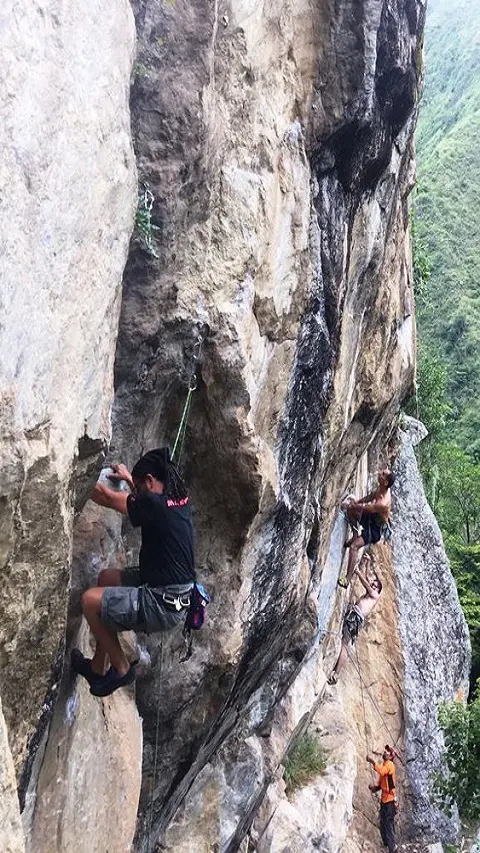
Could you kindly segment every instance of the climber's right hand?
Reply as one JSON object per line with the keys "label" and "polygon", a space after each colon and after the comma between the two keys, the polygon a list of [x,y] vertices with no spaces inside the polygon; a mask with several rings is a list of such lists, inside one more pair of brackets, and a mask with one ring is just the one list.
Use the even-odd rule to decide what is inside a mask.
{"label": "climber's right hand", "polygon": [[127,482],[131,482],[131,475],[127,468],[124,464],[120,463],[110,465],[113,470],[113,473],[108,475],[109,479],[117,481],[125,480]]}

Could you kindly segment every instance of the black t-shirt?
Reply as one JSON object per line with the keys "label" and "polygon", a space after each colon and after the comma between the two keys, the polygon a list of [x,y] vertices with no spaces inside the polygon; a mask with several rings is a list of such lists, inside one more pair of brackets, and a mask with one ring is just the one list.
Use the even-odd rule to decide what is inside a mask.
{"label": "black t-shirt", "polygon": [[142,541],[139,558],[139,568],[142,581],[152,587],[189,583],[195,579],[194,560],[194,534],[188,497],[176,502],[163,494],[143,493],[136,495],[130,494],[127,499],[127,508],[130,521],[134,527],[141,527]]}

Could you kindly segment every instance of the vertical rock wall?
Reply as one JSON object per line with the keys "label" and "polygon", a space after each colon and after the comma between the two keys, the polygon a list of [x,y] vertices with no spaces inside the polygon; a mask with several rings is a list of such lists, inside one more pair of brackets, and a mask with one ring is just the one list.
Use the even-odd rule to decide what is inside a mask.
{"label": "vertical rock wall", "polygon": [[418,439],[411,421],[410,429],[403,436],[403,445],[397,459],[398,484],[395,503],[393,555],[398,585],[399,614],[398,619],[405,668],[404,695],[405,717],[405,755],[411,792],[413,831],[425,837],[435,836],[452,843],[459,826],[432,806],[429,797],[429,779],[433,768],[439,767],[443,741],[437,727],[437,707],[439,701],[457,699],[466,700],[469,688],[470,650],[468,631],[458,600],[457,592],[436,520],[425,498],[413,448]]}
{"label": "vertical rock wall", "polygon": [[9,744],[8,735],[2,711],[0,705],[0,747],[1,753],[0,770],[0,849],[5,853],[24,853],[25,849],[17,794],[17,790],[14,766]]}
{"label": "vertical rock wall", "polygon": [[[378,797],[369,792],[368,787],[377,777],[365,761],[365,754],[380,755],[386,742],[396,745],[400,755],[396,762],[397,789],[400,811],[397,821],[397,841],[405,850],[427,852],[429,843],[456,841],[457,824],[430,804],[431,778],[438,766],[441,740],[436,721],[437,703],[460,696],[468,678],[469,664],[468,635],[439,532],[425,498],[412,448],[412,425],[407,433],[403,432],[395,465],[397,480],[394,487],[393,538],[391,544],[380,544],[370,551],[383,585],[381,597],[349,654],[337,686],[323,688],[321,669],[312,668],[311,655],[297,676],[294,687],[303,707],[314,706],[313,689],[307,698],[307,685],[317,682],[317,708],[309,730],[317,736],[326,751],[326,772],[286,797],[278,772],[270,785],[249,834],[250,847],[262,853],[285,853],[289,850],[307,853],[376,853],[381,849],[378,816]],[[319,619],[327,631],[315,657],[325,657],[324,669],[331,667],[339,650],[341,621],[345,605],[345,593],[335,587],[330,591],[327,577],[319,589]],[[338,577],[344,557],[336,545],[337,536],[345,537],[345,522],[339,517],[332,536],[329,559],[324,571]],[[300,717],[287,693],[283,703],[283,719],[278,715],[281,733],[294,732]],[[364,493],[369,486],[362,476],[362,464],[355,490]],[[364,593],[357,581],[351,592],[353,600]],[[269,739],[277,740],[280,733],[273,728]],[[326,612],[333,617],[325,622]]]}
{"label": "vertical rock wall", "polygon": [[[180,419],[195,341],[203,334],[203,357],[182,459],[194,503],[199,573],[214,597],[192,660],[178,665],[180,637],[143,638],[143,658],[152,664],[137,682],[136,699],[144,724],[143,776],[134,851],[211,849],[232,853],[247,843],[265,853],[284,848],[285,826],[294,815],[282,795],[279,762],[316,711],[315,725],[335,738],[323,701],[326,672],[334,651],[322,632],[341,615],[336,589],[344,531],[336,509],[362,458],[361,490],[370,471],[389,457],[394,416],[413,379],[415,350],[407,197],[413,184],[412,140],[419,86],[424,0],[283,2],[201,0],[169,2],[134,0],[139,45],[131,101],[139,177],[154,195],[155,255],[135,236],[127,265],[116,355],[113,419],[115,455],[130,464],[146,448],[172,441]],[[109,13],[91,0],[83,8],[32,6],[21,16],[8,3],[2,19],[7,59],[2,83],[8,119],[3,129],[9,174],[0,172],[13,231],[6,233],[4,315],[11,320],[2,328],[4,485],[1,540],[5,582],[0,593],[2,688],[11,740],[18,758],[36,721],[64,632],[74,493],[83,501],[108,440],[113,350],[119,306],[119,285],[136,195],[128,132],[127,93],[133,30],[127,6],[117,3]],[[131,696],[95,703],[65,676],[49,734],[43,736],[27,797],[28,849],[56,853],[73,850],[91,812],[97,815],[96,848],[129,849],[139,787],[139,723]],[[324,785],[296,797],[298,815],[320,797],[324,805],[304,825],[300,816],[295,844],[354,852],[363,826],[357,815],[346,840],[355,762],[342,762],[340,773],[350,775],[347,788],[331,773]],[[75,597],[101,566],[133,560],[137,542],[106,513],[86,509],[77,522],[74,561]],[[349,719],[358,720],[359,694],[344,692],[345,721],[332,699],[328,707],[345,739]],[[332,799],[336,809],[331,835],[324,828]],[[94,771],[113,781],[104,795]],[[25,115],[37,138],[19,132]],[[19,713],[20,683],[31,687]],[[116,816],[120,799],[128,805],[123,823]],[[82,789],[82,809],[76,812],[76,790]],[[399,657],[392,677],[401,679]]]}
{"label": "vertical rock wall", "polygon": [[[191,487],[198,538],[199,574],[213,593],[208,630],[199,639],[195,658],[180,669],[176,664],[175,637],[161,653],[155,638],[147,641],[154,669],[138,686],[137,698],[144,721],[144,782],[135,849],[148,851],[159,836],[168,849],[189,848],[198,843],[198,810],[209,804],[202,831],[208,844],[218,830],[220,848],[233,852],[241,843],[292,732],[285,731],[273,747],[262,736],[280,699],[293,685],[319,625],[309,591],[318,587],[339,499],[366,448],[384,443],[391,419],[413,378],[414,352],[407,199],[413,181],[411,142],[419,87],[418,70],[424,3],[284,3],[278,8],[255,2],[138,3],[134,4],[139,42],[132,97],[132,113],[140,177],[155,195],[156,259],[137,242],[128,261],[117,354],[114,435],[116,454],[131,464],[143,449],[173,440],[185,397],[188,367],[199,331],[205,336],[203,362],[188,429],[183,462]],[[316,658],[313,690],[297,707],[295,726],[313,711],[322,661]],[[160,766],[153,780],[158,694],[160,701]],[[127,540],[129,558],[135,542]]]}
{"label": "vertical rock wall", "polygon": [[134,40],[133,18],[127,0],[105,5],[95,0],[82,3],[33,0],[20,4],[7,0],[0,9],[0,85],[2,162],[0,168],[1,249],[0,334],[1,489],[0,558],[2,581],[0,588],[0,689],[11,745],[18,769],[29,737],[38,721],[49,686],[58,684],[66,620],[75,491],[81,499],[82,476],[97,465],[110,436],[110,409],[113,391],[113,358],[120,306],[121,283],[136,201],[136,175],[130,136],[128,96]]}

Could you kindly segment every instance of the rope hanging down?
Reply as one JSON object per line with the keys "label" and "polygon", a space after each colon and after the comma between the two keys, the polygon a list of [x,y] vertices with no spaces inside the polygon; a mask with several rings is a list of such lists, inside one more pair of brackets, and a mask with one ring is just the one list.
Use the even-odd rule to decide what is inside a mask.
{"label": "rope hanging down", "polygon": [[158,758],[159,744],[160,710],[160,704],[162,691],[163,663],[163,635],[160,634],[159,668],[158,683],[157,711],[156,716],[155,741],[154,753],[153,774],[149,809],[147,838],[148,848],[150,851],[150,843],[153,821],[154,800]]}
{"label": "rope hanging down", "polygon": [[185,403],[173,448],[171,456],[173,462],[178,466],[180,462],[187,430],[188,420],[191,404],[193,394],[197,388],[198,382],[198,367],[201,355],[203,342],[203,336],[199,334],[195,343],[192,358],[192,366],[189,380],[187,397]]}
{"label": "rope hanging down", "polygon": [[[377,713],[381,720],[394,748],[396,748],[400,735],[396,739],[389,729],[385,720],[379,708],[363,678],[359,668],[356,663],[352,655],[348,651],[348,656],[359,676],[361,684],[365,687],[365,690]],[[404,763],[400,755],[398,757],[402,763]]]}

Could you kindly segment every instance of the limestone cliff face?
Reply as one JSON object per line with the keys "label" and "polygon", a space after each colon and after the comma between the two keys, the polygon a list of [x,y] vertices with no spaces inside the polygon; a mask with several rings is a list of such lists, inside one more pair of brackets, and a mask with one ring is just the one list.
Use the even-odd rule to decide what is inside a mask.
{"label": "limestone cliff face", "polygon": [[[29,852],[359,850],[365,837],[360,696],[351,679],[334,696],[324,693],[343,601],[336,588],[345,531],[337,506],[347,487],[366,488],[369,474],[393,456],[394,416],[413,381],[415,349],[407,201],[413,183],[412,135],[421,80],[422,0],[134,1],[138,46],[130,100],[139,178],[153,195],[157,258],[148,253],[136,234],[127,263],[115,357],[112,457],[131,464],[144,449],[173,441],[186,395],[188,369],[199,332],[205,340],[181,466],[190,482],[197,532],[198,573],[214,597],[193,658],[180,666],[178,635],[139,639],[142,666],[135,693],[97,702],[65,672],[49,727],[39,727],[24,772],[24,820]],[[5,125],[12,175],[33,194],[35,216],[9,204],[19,221],[17,241],[29,238],[31,271],[21,305],[36,305],[28,340],[21,331],[19,299],[14,287],[22,246],[8,255],[10,326],[5,341],[6,410],[3,540],[7,583],[2,586],[2,652],[8,677],[1,684],[9,736],[18,757],[33,729],[50,679],[52,657],[63,640],[68,582],[72,589],[68,641],[78,630],[78,595],[100,569],[133,561],[138,543],[115,517],[88,504],[77,518],[72,549],[73,489],[80,506],[108,438],[119,287],[135,196],[126,104],[133,29],[126,4],[116,3],[109,17],[94,1],[58,13],[32,5],[45,72],[37,95],[28,85],[32,46],[21,29],[33,25],[10,9],[21,95],[41,114],[40,157],[22,153],[17,125]],[[379,549],[386,582],[380,619],[359,646],[371,673],[383,666],[379,704],[403,734],[403,686],[413,693],[418,676],[401,644],[409,645],[395,613],[411,612],[408,595],[398,600],[389,551]],[[325,778],[287,803],[281,781],[281,763],[290,744],[313,721],[335,758]],[[66,69],[64,85],[49,86],[50,62]],[[447,691],[465,678],[460,651]],[[451,587],[450,603],[461,643],[465,634]],[[426,805],[412,793],[414,821],[424,821]],[[369,715],[369,747],[385,737]],[[41,95],[58,98],[59,119],[52,137],[47,134],[57,112]],[[85,834],[89,815],[96,814],[95,841]],[[19,684],[28,678],[31,688],[22,709]],[[141,720],[143,721],[143,767],[140,779]]]}
{"label": "limestone cliff face", "polygon": [[[278,778],[271,783],[248,836],[251,846],[262,853],[284,853],[288,850],[331,853],[375,853],[380,850],[377,797],[369,792],[368,785],[377,779],[366,763],[364,755],[381,752],[386,741],[396,745],[400,755],[397,764],[397,794],[401,808],[397,824],[399,841],[412,851],[442,850],[437,839],[454,841],[458,827],[430,804],[430,779],[439,762],[440,737],[436,720],[437,702],[458,696],[466,686],[470,663],[468,635],[437,525],[424,496],[412,447],[413,423],[402,433],[395,468],[398,478],[394,488],[393,545],[379,545],[371,552],[383,584],[381,597],[350,655],[337,687],[326,688],[310,726],[325,747],[328,757],[326,773],[287,799]],[[345,604],[344,595],[325,578],[318,597],[323,612],[332,612],[322,650],[327,668],[338,652],[340,625]],[[340,543],[345,536],[344,522],[339,518],[332,537],[326,572],[336,580],[343,560]],[[308,665],[297,677],[296,690],[300,694],[300,684],[312,678]],[[359,583],[352,589],[352,598],[362,595]],[[360,465],[358,485],[365,467]]]}
{"label": "limestone cliff face", "polygon": [[0,338],[1,484],[0,687],[12,750],[18,765],[25,754],[26,741],[36,727],[49,686],[58,684],[65,633],[75,496],[82,500],[82,485],[88,489],[96,472],[88,478],[89,463],[94,470],[110,438],[110,413],[113,391],[113,361],[120,306],[121,282],[136,201],[136,176],[130,136],[128,98],[134,34],[131,10],[124,0],[112,3],[107,17],[101,2],[28,2],[20,4],[7,0],[0,10],[0,40],[2,59],[0,82],[2,164],[0,168],[1,245],[1,317]]}
{"label": "limestone cliff face", "polygon": [[0,707],[0,747],[1,751],[0,774],[0,849],[6,853],[24,853],[25,850],[20,815],[14,766],[10,748],[8,735],[3,714]]}
{"label": "limestone cliff face", "polygon": [[[135,849],[152,850],[152,837],[161,836],[166,849],[192,849],[199,841],[199,815],[207,809],[212,818],[202,823],[205,842],[233,852],[242,841],[296,726],[313,711],[322,689],[321,656],[312,657],[308,690],[281,735],[265,740],[273,713],[308,658],[318,625],[311,597],[320,582],[338,501],[367,446],[383,447],[394,414],[413,377],[414,337],[409,259],[407,197],[412,184],[411,140],[419,85],[417,74],[423,3],[283,4],[280,10],[263,3],[217,4],[198,2],[171,6],[140,3],[135,7],[139,45],[132,104],[139,174],[155,194],[159,260],[134,246],[127,269],[117,354],[114,436],[116,452],[131,462],[143,448],[173,440],[185,394],[185,374],[198,331],[205,333],[204,358],[186,440],[185,463],[195,507],[200,575],[214,594],[207,631],[191,664],[160,669],[157,641],[147,641],[154,664],[151,674],[137,686],[137,699],[144,721],[144,781]],[[160,767],[151,804],[157,696],[160,700]],[[154,814],[150,841],[146,828]]]}
{"label": "limestone cliff face", "polygon": [[429,771],[439,764],[442,742],[438,732],[436,713],[438,701],[455,698],[466,699],[469,690],[468,679],[470,663],[468,630],[458,603],[457,593],[436,521],[430,508],[423,498],[423,490],[416,464],[413,448],[418,439],[413,429],[404,435],[402,448],[397,458],[398,483],[395,506],[395,537],[392,548],[398,589],[398,620],[405,674],[403,693],[405,713],[405,759],[408,768],[413,828],[420,835],[436,835],[454,841],[456,827],[431,806],[429,799]]}

